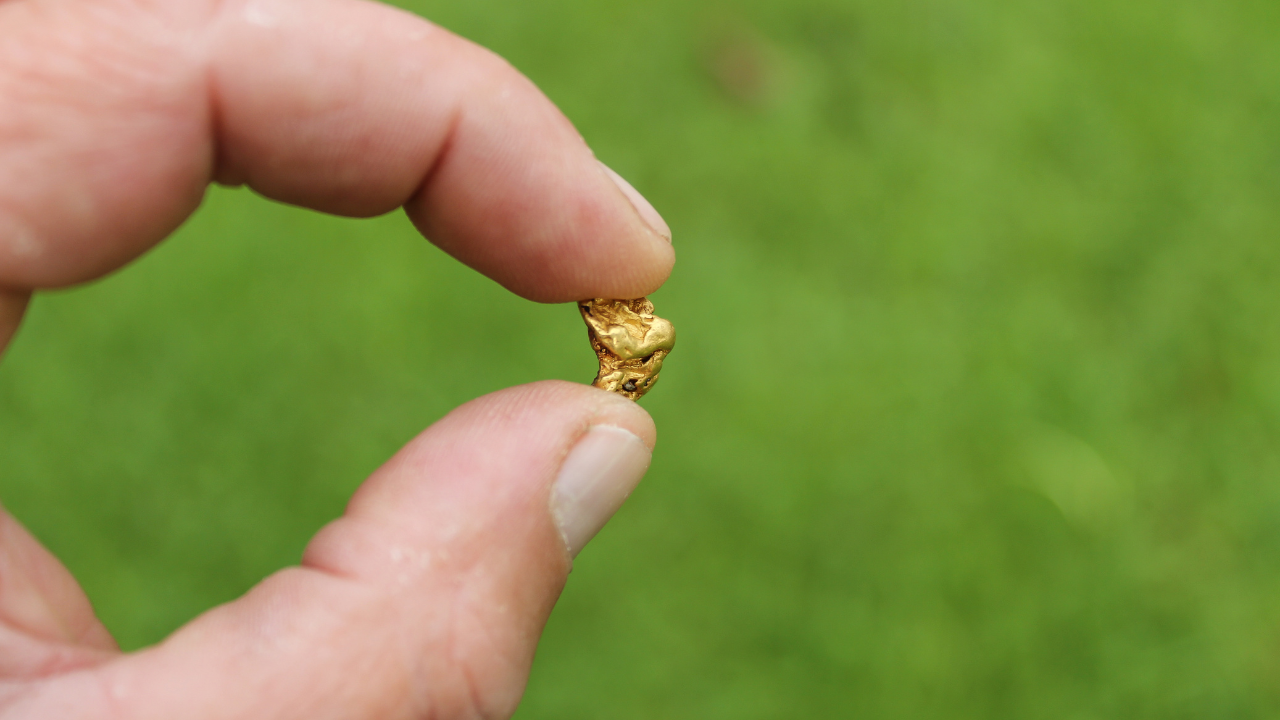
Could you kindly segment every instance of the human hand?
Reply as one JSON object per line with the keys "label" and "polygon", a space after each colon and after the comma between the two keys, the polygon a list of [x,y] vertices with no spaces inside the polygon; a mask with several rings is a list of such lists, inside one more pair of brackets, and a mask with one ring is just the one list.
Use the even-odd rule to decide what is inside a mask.
{"label": "human hand", "polygon": [[[196,208],[209,181],[248,185],[267,197],[341,215],[370,216],[401,207],[433,243],[524,297],[545,302],[646,295],[663,282],[674,260],[665,223],[633,190],[597,163],[574,129],[534,86],[495,56],[413,16],[362,0],[9,0],[0,3],[0,352],[14,331],[32,290],[85,282],[122,266],[170,233]],[[345,513],[313,538],[300,566],[277,572],[236,602],[210,610],[155,647],[122,655],[68,572],[13,519],[0,512],[0,718],[302,719],[507,717],[519,701],[538,636],[576,554],[619,505],[647,467],[655,431],[646,413],[630,401],[584,386],[548,381],[496,393],[463,406],[413,440],[360,488]]]}

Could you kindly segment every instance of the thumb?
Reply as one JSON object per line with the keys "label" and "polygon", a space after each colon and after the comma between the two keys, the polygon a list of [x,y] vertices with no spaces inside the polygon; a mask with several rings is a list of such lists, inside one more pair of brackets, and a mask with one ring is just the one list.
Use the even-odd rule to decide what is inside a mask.
{"label": "thumb", "polygon": [[571,557],[620,505],[647,467],[655,430],[648,415],[634,403],[592,388],[560,382],[545,382],[499,392],[460,407],[406,446],[358,491],[344,516],[320,532],[305,553],[303,566],[277,572],[237,602],[207,612],[157,647],[43,684],[19,705],[33,717],[226,718],[308,719],[509,717],[521,696],[538,637],[571,567]]}

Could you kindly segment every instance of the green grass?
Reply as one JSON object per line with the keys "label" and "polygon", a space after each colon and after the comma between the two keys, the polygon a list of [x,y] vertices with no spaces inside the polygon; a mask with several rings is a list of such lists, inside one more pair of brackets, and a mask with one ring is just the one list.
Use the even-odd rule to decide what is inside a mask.
{"label": "green grass", "polygon": [[[1265,718],[1280,715],[1280,42],[1280,5],[1261,1],[863,0],[589,2],[585,0],[420,2],[407,6],[506,55],[557,101],[604,159],[652,199],[674,228],[680,263],[656,301],[682,338],[647,406],[660,424],[660,445],[647,482],[581,558],[546,633],[519,718]],[[515,300],[419,239],[402,217],[341,221],[271,204],[242,191],[219,190],[170,242],[125,271],[90,287],[40,297],[0,373],[0,496],[81,578],[105,621],[129,648],[148,643],[298,557],[307,539],[386,456],[457,403],[508,385],[550,377],[587,380],[595,369],[575,309]],[[498,328],[540,351],[520,360],[493,351]],[[741,336],[765,329],[766,347],[742,346]]]}

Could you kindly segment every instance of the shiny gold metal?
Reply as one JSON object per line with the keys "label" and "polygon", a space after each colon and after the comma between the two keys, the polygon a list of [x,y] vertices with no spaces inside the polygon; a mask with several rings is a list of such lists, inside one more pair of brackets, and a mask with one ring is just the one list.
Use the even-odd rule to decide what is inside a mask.
{"label": "shiny gold metal", "polygon": [[646,297],[632,300],[589,299],[578,302],[579,309],[588,327],[590,340],[599,360],[600,368],[592,386],[620,394],[636,401],[656,384],[663,360],[673,347],[675,340],[674,326],[668,321],[653,315],[654,306]]}

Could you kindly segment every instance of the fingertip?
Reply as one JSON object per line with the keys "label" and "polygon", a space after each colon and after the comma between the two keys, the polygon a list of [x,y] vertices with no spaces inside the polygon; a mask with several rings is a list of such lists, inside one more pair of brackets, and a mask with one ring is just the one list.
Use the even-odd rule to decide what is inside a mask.
{"label": "fingertip", "polygon": [[634,401],[625,398],[617,394],[589,386],[579,386],[589,390],[598,404],[590,422],[590,426],[604,425],[617,427],[626,430],[638,438],[651,453],[655,447],[657,439],[656,425],[652,417],[644,408]]}
{"label": "fingertip", "polygon": [[619,509],[646,473],[651,461],[651,448],[634,433],[617,425],[599,424],[593,426],[577,442],[563,463],[555,481],[550,502],[550,509],[569,555],[575,557]]}
{"label": "fingertip", "polygon": [[561,442],[571,445],[590,428],[599,425],[610,425],[622,428],[638,436],[651,451],[656,443],[656,425],[650,414],[640,405],[619,395],[589,385],[561,380],[544,380],[498,391],[472,401],[458,408],[455,413],[480,416],[486,415],[519,422],[540,417],[546,418],[545,423],[563,426],[564,438]]}
{"label": "fingertip", "polygon": [[405,209],[421,232],[443,250],[517,294],[539,302],[566,302],[588,297],[639,297],[655,291],[666,280],[674,263],[674,250],[660,231],[667,225],[639,194],[607,173],[566,117],[528,80],[505,64],[494,66],[486,85],[471,88],[463,100],[460,118],[427,180]]}
{"label": "fingertip", "polygon": [[[406,543],[437,544],[446,542],[459,548],[474,542],[474,552],[480,552],[494,542],[510,543],[518,528],[527,533],[526,551],[548,537],[543,531],[552,527],[546,512],[551,487],[569,453],[592,428],[608,425],[628,432],[650,452],[656,443],[656,428],[650,415],[633,401],[586,385],[551,380],[505,389],[463,404],[420,434],[371,476],[350,501],[346,517],[375,525]],[[471,553],[453,552],[454,559],[470,557]]]}
{"label": "fingertip", "polygon": [[652,231],[668,243],[672,243],[672,235],[670,227],[655,207],[624,178],[611,168],[601,161],[600,166],[634,208],[637,213]]}

